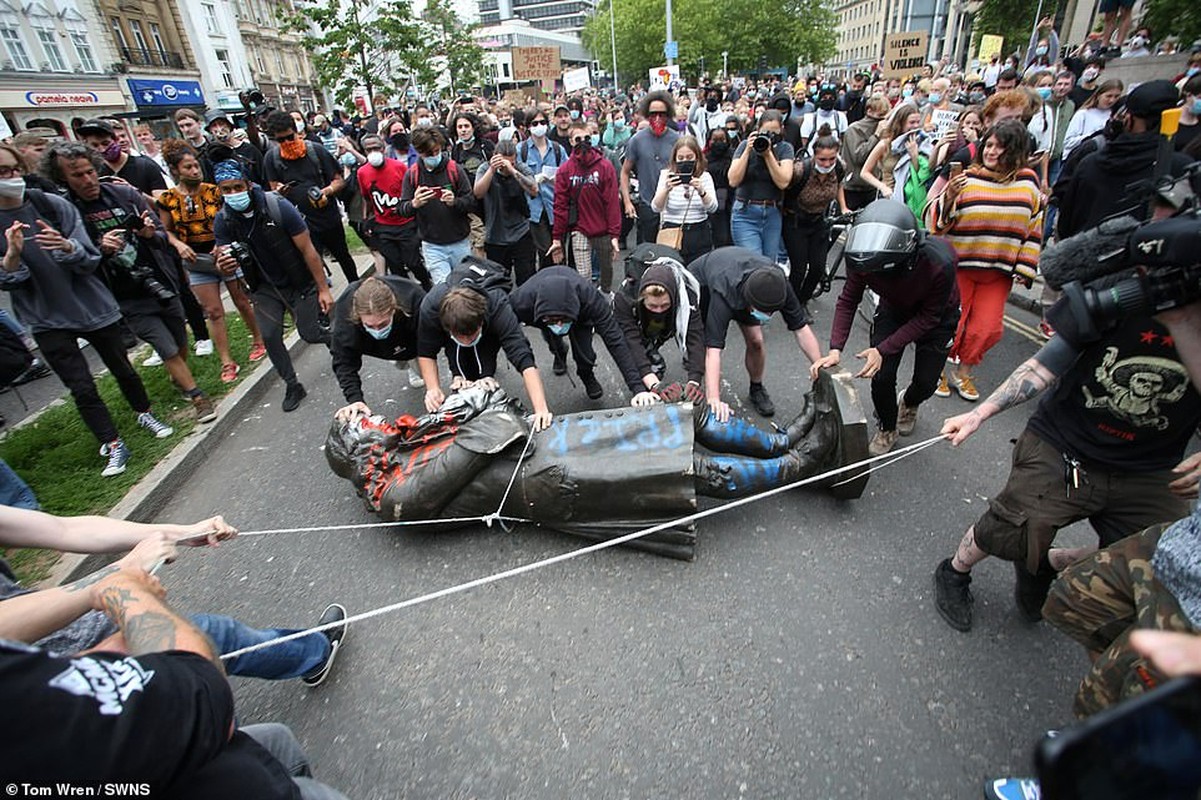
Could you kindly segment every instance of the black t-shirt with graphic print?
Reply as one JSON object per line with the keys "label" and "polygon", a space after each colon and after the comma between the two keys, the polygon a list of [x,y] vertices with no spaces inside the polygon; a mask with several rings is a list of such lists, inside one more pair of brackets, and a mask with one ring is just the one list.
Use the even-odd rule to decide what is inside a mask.
{"label": "black t-shirt with graphic print", "polygon": [[[1096,343],[1081,344],[1068,340],[1081,354],[1076,362],[1045,395],[1028,423],[1033,432],[1070,456],[1114,470],[1134,472],[1148,472],[1171,468],[1180,463],[1189,440],[1201,421],[1201,399],[1193,388],[1167,328],[1149,317],[1131,317],[1103,335]],[[1057,326],[1057,335],[1071,336],[1070,326]],[[1053,322],[1063,306],[1047,314]]]}
{"label": "black t-shirt with graphic print", "polygon": [[0,703],[14,723],[0,727],[0,782],[5,784],[26,782],[51,784],[55,781],[105,781],[150,783],[151,796],[176,798],[251,797],[266,800],[297,800],[300,793],[281,764],[243,732],[229,736],[234,704],[227,680],[214,665],[196,654],[177,651],[130,657],[108,652],[55,658],[40,650],[0,639]]}

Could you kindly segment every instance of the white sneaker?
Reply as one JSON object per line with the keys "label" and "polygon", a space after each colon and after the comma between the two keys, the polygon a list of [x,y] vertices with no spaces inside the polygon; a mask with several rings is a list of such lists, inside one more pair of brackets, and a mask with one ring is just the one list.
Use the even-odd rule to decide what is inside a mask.
{"label": "white sneaker", "polygon": [[426,384],[419,371],[416,367],[410,365],[407,369],[408,375],[408,383],[411,388],[423,388]]}
{"label": "white sneaker", "polygon": [[81,349],[85,348],[90,346],[90,342],[86,339],[79,337],[77,340],[77,346]]}
{"label": "white sneaker", "polygon": [[195,341],[194,351],[196,356],[208,356],[214,353],[214,346],[211,339],[205,339]]}
{"label": "white sneaker", "polygon": [[164,362],[157,352],[153,352],[150,356],[142,362],[142,366],[150,367],[161,366]]}

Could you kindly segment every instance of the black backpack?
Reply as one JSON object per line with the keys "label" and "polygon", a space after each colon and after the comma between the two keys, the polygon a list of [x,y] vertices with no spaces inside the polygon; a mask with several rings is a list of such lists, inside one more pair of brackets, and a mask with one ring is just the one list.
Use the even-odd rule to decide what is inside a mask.
{"label": "black backpack", "polygon": [[497,288],[507,291],[510,284],[510,280],[501,265],[493,261],[475,256],[470,255],[462,259],[458,265],[454,267],[447,280],[448,286],[470,288],[486,295],[490,289]]}
{"label": "black backpack", "polygon": [[653,262],[661,258],[670,258],[683,265],[682,257],[679,251],[668,246],[655,243],[644,243],[636,246],[627,256],[625,263],[625,281],[637,289],[646,270]]}

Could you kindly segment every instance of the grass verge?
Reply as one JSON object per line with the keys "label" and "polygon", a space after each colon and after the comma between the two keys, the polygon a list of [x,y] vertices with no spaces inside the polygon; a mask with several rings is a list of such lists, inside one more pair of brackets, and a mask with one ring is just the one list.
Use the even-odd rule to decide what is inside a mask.
{"label": "grass verge", "polygon": [[[134,362],[148,392],[155,415],[175,429],[174,436],[158,440],[136,425],[136,414],[125,401],[114,378],[106,373],[97,380],[99,391],[132,455],[125,473],[108,479],[100,475],[105,460],[98,454],[98,445],[68,396],[65,403],[47,409],[35,422],[8,433],[0,442],[0,456],[32,487],[44,511],[63,516],[105,514],[197,425],[190,401],[182,397],[162,367],[140,367],[149,352],[143,347]],[[251,365],[247,359],[251,340],[242,319],[236,313],[225,316],[232,356],[242,369],[237,382],[226,384],[220,381],[221,362],[217,354],[204,357],[189,356],[189,365],[198,384],[214,401],[224,396],[267,360]],[[40,550],[0,550],[24,584],[31,585],[46,578],[58,557],[56,552]]]}

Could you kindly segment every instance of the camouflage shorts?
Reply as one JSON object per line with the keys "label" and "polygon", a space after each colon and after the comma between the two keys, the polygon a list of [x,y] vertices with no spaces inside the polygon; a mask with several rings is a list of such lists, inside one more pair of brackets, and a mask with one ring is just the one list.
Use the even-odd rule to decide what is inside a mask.
{"label": "camouflage shorts", "polygon": [[1159,524],[1126,538],[1063,570],[1053,585],[1043,609],[1044,619],[1083,645],[1094,658],[1092,667],[1081,683],[1075,699],[1074,712],[1082,719],[1121,700],[1142,693],[1165,678],[1129,646],[1130,632],[1140,629],[1194,632],[1175,599],[1154,577],[1151,561],[1160,537],[1169,524]]}

